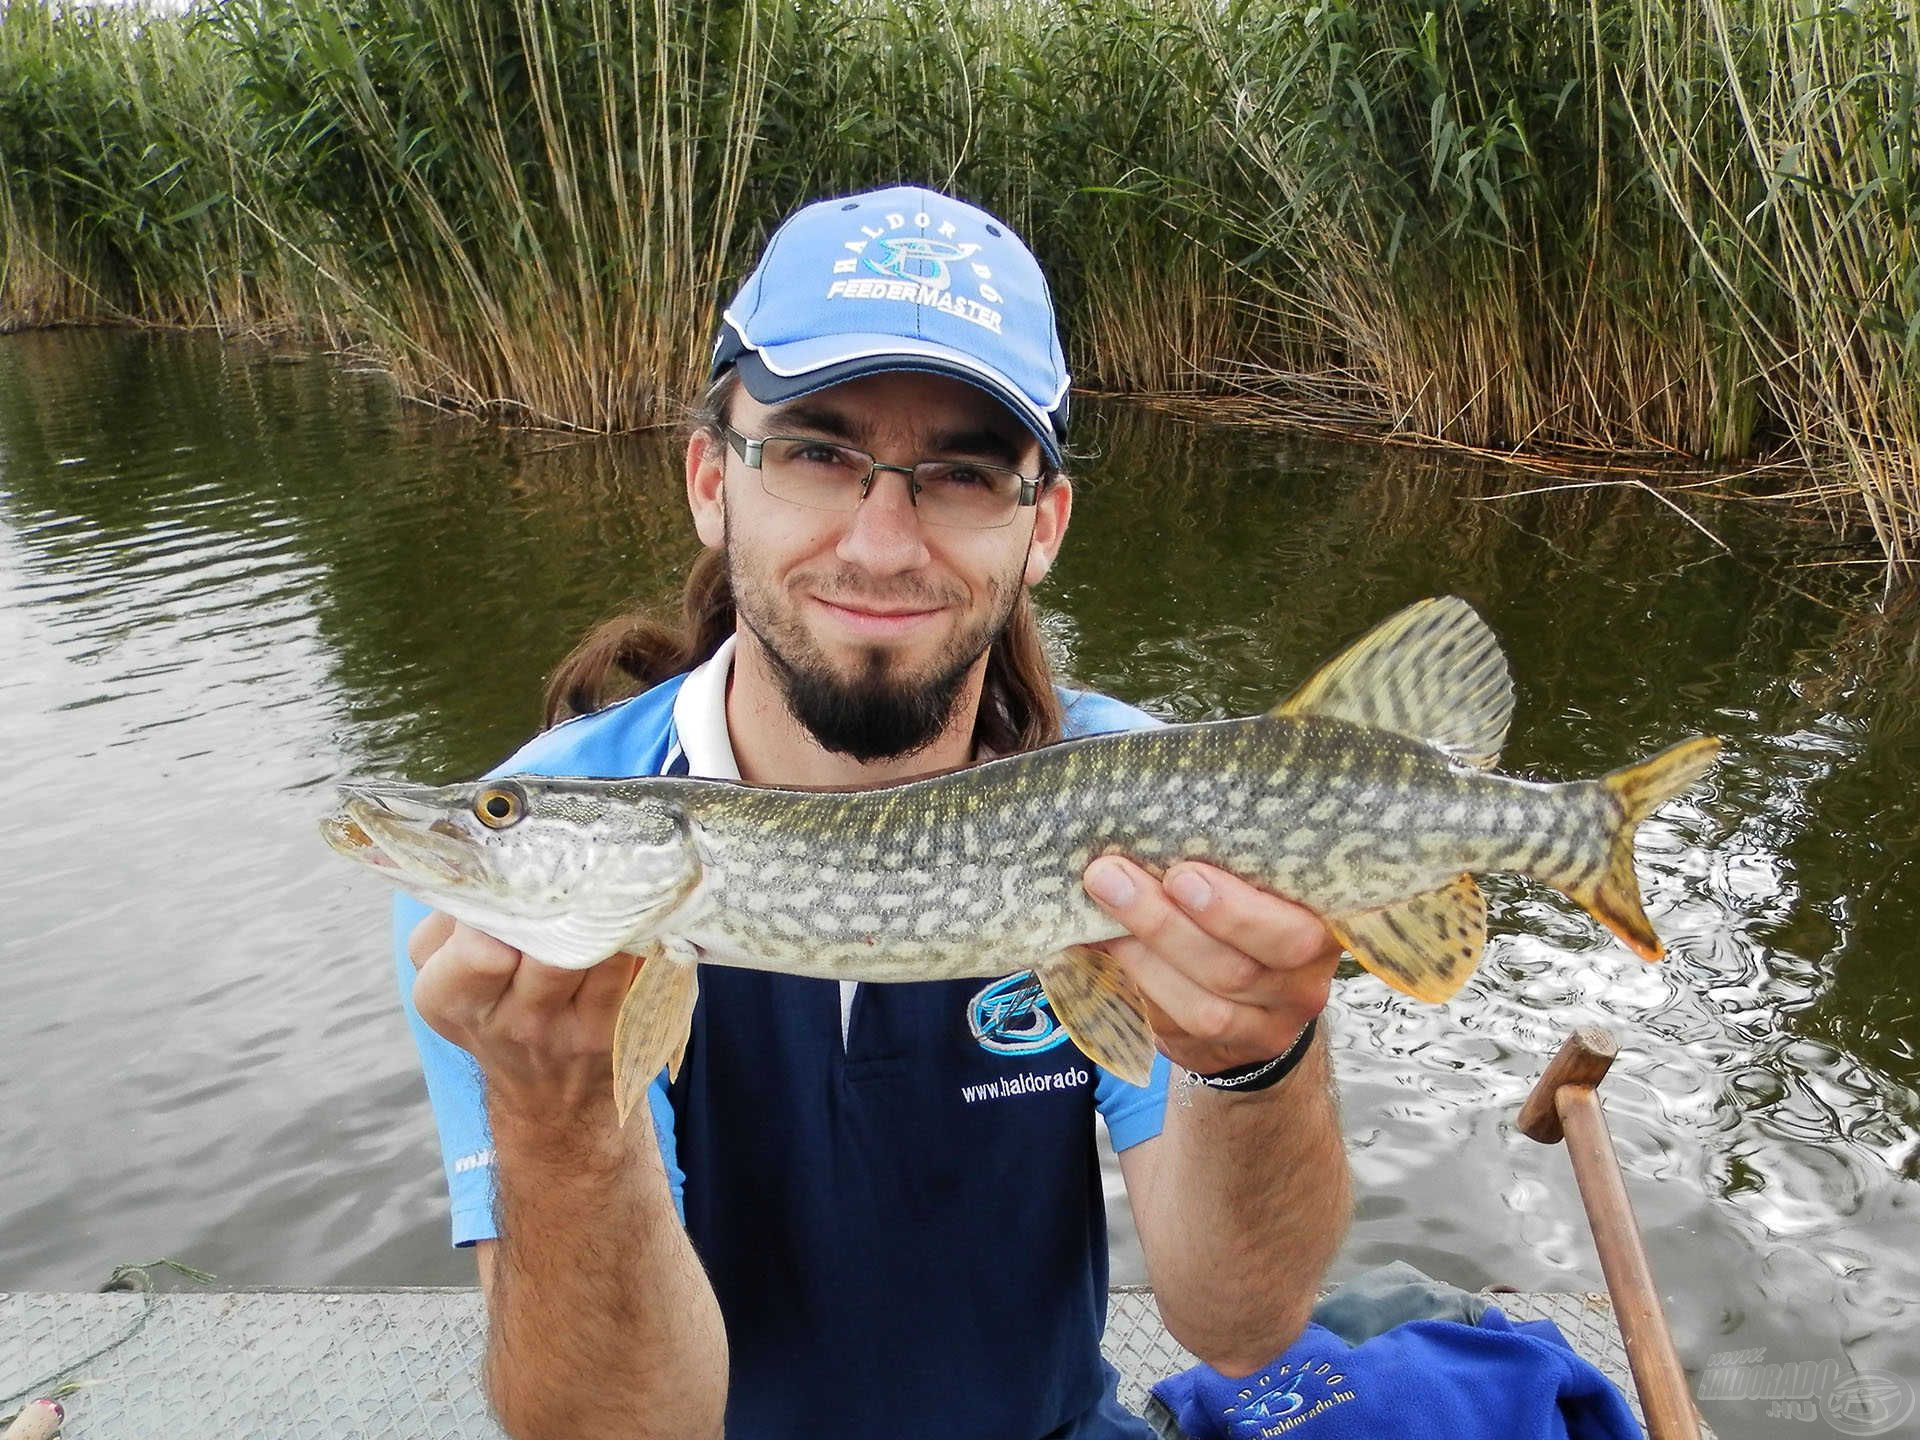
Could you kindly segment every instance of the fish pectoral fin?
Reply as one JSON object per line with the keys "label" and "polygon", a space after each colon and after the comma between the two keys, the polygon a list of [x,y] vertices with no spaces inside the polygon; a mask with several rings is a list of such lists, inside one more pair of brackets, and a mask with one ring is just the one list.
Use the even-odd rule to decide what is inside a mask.
{"label": "fish pectoral fin", "polygon": [[1270,712],[1276,716],[1321,715],[1414,738],[1441,750],[1463,764],[1490,770],[1504,745],[1514,703],[1507,661],[1493,632],[1467,602],[1456,596],[1422,600],[1387,618],[1315,673],[1302,687]]}
{"label": "fish pectoral fin", "polygon": [[1360,964],[1395,990],[1421,1000],[1438,1003],[1453,997],[1476,968],[1486,941],[1486,909],[1484,899],[1471,874],[1463,874],[1449,885],[1379,909],[1328,918],[1329,928]]}
{"label": "fish pectoral fin", "polygon": [[618,1120],[623,1125],[663,1067],[675,1079],[687,1045],[698,991],[696,966],[670,954],[656,943],[641,952],[642,963],[623,1001],[615,1023],[613,1042],[613,1082]]}
{"label": "fish pectoral fin", "polygon": [[1088,1058],[1130,1084],[1145,1086],[1149,1081],[1156,1049],[1146,1017],[1145,1001],[1122,967],[1108,953],[1090,946],[1071,946],[1036,967],[1035,972],[1054,1014],[1076,1045]]}

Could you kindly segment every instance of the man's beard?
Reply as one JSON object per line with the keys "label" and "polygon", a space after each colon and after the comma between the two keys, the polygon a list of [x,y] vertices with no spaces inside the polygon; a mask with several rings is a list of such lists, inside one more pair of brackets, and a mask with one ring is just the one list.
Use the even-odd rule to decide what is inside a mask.
{"label": "man's beard", "polygon": [[[908,757],[927,748],[940,737],[954,717],[968,673],[1008,625],[1021,590],[1017,581],[995,581],[989,590],[989,613],[978,625],[955,636],[921,677],[893,676],[890,651],[877,646],[864,649],[857,674],[839,675],[794,614],[780,609],[747,575],[733,544],[727,550],[728,573],[737,612],[770,659],[790,713],[823,748],[863,763]],[[923,584],[891,588],[883,598],[863,590],[858,572],[836,572],[816,586],[824,596],[930,607],[955,603],[956,594]]]}

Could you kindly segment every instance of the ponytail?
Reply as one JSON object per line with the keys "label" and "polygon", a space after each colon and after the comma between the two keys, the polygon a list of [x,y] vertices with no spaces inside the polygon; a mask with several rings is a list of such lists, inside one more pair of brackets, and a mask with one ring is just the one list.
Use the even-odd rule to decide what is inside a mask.
{"label": "ponytail", "polygon": [[569,718],[589,714],[693,668],[711,656],[735,629],[735,609],[723,552],[704,549],[691,567],[683,594],[680,625],[671,625],[643,611],[628,612],[605,620],[588,632],[557,666],[547,681],[542,726],[547,729]]}

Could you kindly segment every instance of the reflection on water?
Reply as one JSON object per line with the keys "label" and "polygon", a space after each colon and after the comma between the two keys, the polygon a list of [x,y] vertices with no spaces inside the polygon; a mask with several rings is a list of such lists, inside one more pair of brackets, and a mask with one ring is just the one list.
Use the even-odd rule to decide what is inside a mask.
{"label": "reflection on water", "polygon": [[[0,737],[12,782],[0,844],[0,1054],[7,1056],[0,1120],[0,1287],[89,1286],[117,1259],[176,1253],[236,1283],[462,1283],[470,1267],[445,1249],[437,1149],[385,965],[384,889],[329,860],[312,833],[326,784],[349,773],[472,774],[514,747],[535,721],[540,678],[583,627],[630,598],[669,603],[692,551],[671,437],[586,444],[492,433],[401,406],[377,378],[192,339],[63,333],[0,343]],[[1599,1276],[1564,1157],[1519,1138],[1510,1121],[1541,1061],[1574,1024],[1609,1023],[1626,1049],[1606,1087],[1618,1143],[1687,1360],[1763,1345],[1778,1362],[1838,1356],[1913,1376],[1920,982],[1907,958],[1920,911],[1920,727],[1913,706],[1920,621],[1862,619],[1809,594],[1777,517],[1728,507],[1709,518],[1746,559],[1732,560],[1635,489],[1475,500],[1461,471],[1401,455],[1191,426],[1122,407],[1090,407],[1072,537],[1044,596],[1046,629],[1075,677],[1181,719],[1265,708],[1372,619],[1426,593],[1466,594],[1506,639],[1520,693],[1507,768],[1551,779],[1599,773],[1703,728],[1729,740],[1716,777],[1643,829],[1642,873],[1670,959],[1644,967],[1553,894],[1495,879],[1495,943],[1466,995],[1441,1012],[1405,1001],[1357,972],[1338,989],[1337,1055],[1361,1204],[1342,1271],[1400,1256],[1457,1283],[1594,1288]],[[1116,1213],[1116,1276],[1141,1276],[1123,1205]],[[1753,1435],[1770,1423],[1752,1407],[1716,1417]]]}

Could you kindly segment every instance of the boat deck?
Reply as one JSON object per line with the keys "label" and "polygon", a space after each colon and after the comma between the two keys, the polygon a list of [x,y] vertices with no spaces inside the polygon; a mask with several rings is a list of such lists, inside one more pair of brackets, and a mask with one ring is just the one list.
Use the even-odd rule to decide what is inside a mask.
{"label": "boat deck", "polygon": [[[480,1392],[476,1372],[485,1321],[477,1290],[412,1288],[359,1290],[258,1290],[215,1293],[0,1294],[0,1402],[31,1384],[44,1394],[52,1377],[70,1373],[81,1387],[65,1398],[67,1440],[140,1440],[199,1435],[245,1440],[502,1440]],[[1163,1329],[1150,1291],[1122,1286],[1113,1292],[1104,1349],[1122,1375],[1121,1400],[1153,1421],[1164,1436],[1178,1436],[1163,1408],[1148,1402],[1151,1382],[1194,1363]],[[1639,1414],[1611,1304],[1604,1293],[1500,1293],[1491,1298],[1514,1319],[1551,1318],[1575,1347],[1619,1383]]]}

